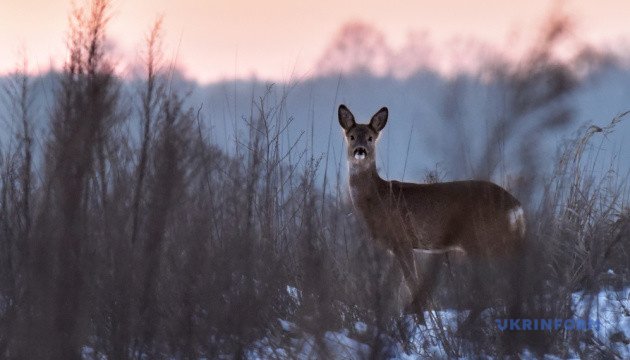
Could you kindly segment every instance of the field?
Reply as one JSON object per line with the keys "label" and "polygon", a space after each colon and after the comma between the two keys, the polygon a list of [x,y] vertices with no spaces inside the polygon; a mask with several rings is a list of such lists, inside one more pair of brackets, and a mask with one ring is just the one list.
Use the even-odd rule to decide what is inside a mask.
{"label": "field", "polygon": [[[95,0],[90,11],[77,12],[69,24],[68,59],[63,71],[39,77],[28,76],[26,65],[2,80],[0,116],[4,123],[0,156],[0,358],[121,359],[188,358],[465,358],[519,356],[526,358],[626,358],[630,357],[630,197],[627,165],[609,138],[629,124],[627,108],[605,122],[578,127],[566,100],[583,79],[571,65],[557,63],[552,56],[562,29],[562,18],[552,18],[543,31],[542,40],[519,66],[500,65],[491,69],[486,81],[503,96],[491,121],[478,125],[484,135],[467,144],[466,103],[460,102],[455,90],[443,101],[446,110],[454,110],[447,137],[454,142],[447,166],[469,169],[464,176],[496,181],[521,198],[527,215],[527,268],[522,286],[524,319],[594,319],[599,328],[581,331],[564,326],[553,330],[501,331],[496,321],[507,317],[501,291],[479,294],[468,283],[466,263],[440,254],[443,270],[422,324],[401,312],[401,273],[389,254],[375,245],[348,199],[345,164],[333,146],[341,141],[336,118],[297,118],[287,109],[293,95],[290,84],[268,85],[260,96],[252,94],[247,111],[218,114],[176,84],[176,73],[161,54],[159,20],[148,33],[141,76],[131,80],[116,75],[104,40],[109,3]],[[573,129],[575,136],[556,143],[556,158],[539,158],[537,141],[561,127]],[[409,152],[409,145],[423,124],[417,124],[399,144],[407,153],[388,155],[405,165],[391,171],[403,174],[419,156]],[[459,331],[468,311],[471,296],[488,300],[481,318],[471,331]],[[417,182],[454,180],[436,163]],[[315,141],[327,145],[324,154],[315,151]],[[476,159],[465,158],[471,148],[479,149]]]}

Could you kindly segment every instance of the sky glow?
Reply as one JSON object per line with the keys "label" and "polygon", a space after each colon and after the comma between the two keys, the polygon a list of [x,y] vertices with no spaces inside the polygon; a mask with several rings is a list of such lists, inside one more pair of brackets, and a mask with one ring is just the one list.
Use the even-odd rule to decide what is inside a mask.
{"label": "sky glow", "polygon": [[[118,70],[123,76],[130,73],[134,62],[138,61],[144,38],[157,17],[164,16],[164,47],[165,59],[176,62],[188,77],[204,82],[224,79],[257,77],[277,81],[307,77],[317,72],[316,64],[341,26],[350,21],[364,22],[383,32],[386,42],[395,49],[403,48],[410,34],[420,34],[436,47],[446,47],[456,39],[474,39],[502,49],[509,49],[514,44],[527,42],[552,8],[558,5],[546,0],[507,1],[501,0],[396,0],[391,2],[355,0],[341,2],[331,0],[309,1],[277,0],[258,1],[148,0],[114,0],[107,36],[113,47]],[[71,2],[64,0],[0,0],[0,75],[10,72],[26,57],[31,72],[44,72],[52,66],[59,68],[65,58],[65,38]],[[587,41],[597,44],[621,44],[627,33],[627,17],[630,13],[630,4],[625,0],[562,1],[562,9],[576,20],[576,31]]]}

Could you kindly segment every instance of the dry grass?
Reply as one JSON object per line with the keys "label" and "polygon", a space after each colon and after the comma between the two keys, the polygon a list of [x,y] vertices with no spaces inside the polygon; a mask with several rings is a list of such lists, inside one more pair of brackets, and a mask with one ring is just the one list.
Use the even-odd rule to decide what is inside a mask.
{"label": "dry grass", "polygon": [[[414,355],[429,355],[438,347],[447,356],[505,355],[496,327],[481,323],[482,334],[472,339],[443,326],[446,320],[432,313],[428,320],[435,330],[420,341],[413,340],[415,325],[399,315],[397,304],[400,273],[388,255],[372,247],[364,227],[343,198],[342,190],[326,176],[323,185],[317,181],[321,161],[300,138],[287,142],[294,121],[285,109],[289,91],[274,99],[271,87],[263,97],[252,99],[249,117],[232,119],[235,131],[230,154],[212,142],[200,110],[186,105],[186,97],[169,89],[169,73],[160,60],[159,21],[148,36],[145,81],[137,95],[125,94],[108,61],[103,41],[109,2],[96,0],[91,9],[75,12],[69,38],[70,59],[55,89],[53,110],[44,125],[51,137],[40,138],[32,131],[30,78],[19,73],[5,93],[5,112],[13,129],[11,141],[3,145],[0,175],[0,353],[2,358],[249,358],[337,357],[349,349],[332,346],[331,335],[341,333],[367,346],[360,357],[383,358],[403,349]],[[602,128],[593,127],[563,147],[552,178],[542,179],[535,161],[523,154],[520,165],[533,181],[515,190],[522,194],[544,183],[542,200],[528,205],[530,235],[533,250],[529,258],[529,297],[523,307],[533,315],[574,316],[571,300],[575,291],[595,292],[605,286],[628,286],[627,256],[630,246],[627,178],[611,165],[603,174],[593,171],[602,161],[592,143],[621,124],[626,112]],[[514,139],[517,126],[536,118],[535,131],[556,127],[563,98],[575,85],[569,69],[556,67],[544,46],[532,51],[531,68],[497,69],[497,81],[508,89],[505,110],[491,129],[485,155],[476,172],[488,178],[502,168],[500,144]],[[582,347],[580,343],[596,344],[592,334],[559,332],[517,339],[516,345],[541,353],[615,356],[614,351],[597,345]],[[434,309],[466,309],[464,274],[445,270],[439,292],[434,295]],[[427,182],[441,181],[445,174],[437,169],[427,175]],[[540,94],[535,91],[541,84],[556,84]],[[554,36],[545,43],[552,47]]]}

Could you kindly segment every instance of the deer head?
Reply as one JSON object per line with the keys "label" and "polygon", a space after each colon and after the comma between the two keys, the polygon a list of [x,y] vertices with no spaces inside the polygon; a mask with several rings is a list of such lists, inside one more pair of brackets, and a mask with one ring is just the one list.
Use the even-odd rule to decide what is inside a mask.
{"label": "deer head", "polygon": [[348,162],[352,170],[365,170],[375,165],[376,153],[376,142],[381,131],[386,126],[388,115],[388,111],[387,107],[383,107],[376,113],[373,116],[368,124],[358,124],[349,109],[344,105],[340,105],[338,111],[339,122],[344,132],[346,144]]}

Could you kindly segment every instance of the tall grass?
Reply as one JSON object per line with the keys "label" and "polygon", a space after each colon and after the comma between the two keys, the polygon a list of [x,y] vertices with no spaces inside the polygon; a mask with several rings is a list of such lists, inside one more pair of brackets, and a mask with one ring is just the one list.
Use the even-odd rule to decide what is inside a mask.
{"label": "tall grass", "polygon": [[[25,72],[18,72],[4,92],[5,118],[13,126],[10,141],[3,146],[0,167],[0,351],[2,358],[284,358],[391,357],[404,351],[417,356],[503,355],[506,351],[494,341],[501,336],[491,323],[480,324],[481,335],[471,338],[456,332],[440,314],[445,308],[466,309],[465,271],[445,271],[433,297],[428,327],[418,327],[402,315],[401,275],[388,253],[374,247],[363,225],[339,191],[322,191],[339,185],[317,176],[321,161],[299,137],[289,141],[295,125],[285,106],[290,89],[276,97],[272,87],[260,98],[252,98],[248,117],[233,117],[234,135],[229,153],[212,141],[211,131],[198,106],[189,107],[186,96],[169,87],[169,71],[161,60],[159,20],[147,35],[144,81],[137,94],[128,94],[113,70],[104,42],[110,3],[105,0],[93,0],[89,8],[74,11],[69,34],[69,61],[57,80],[52,111],[41,126],[49,136],[40,137],[34,132],[31,83]],[[571,303],[575,292],[596,292],[605,285],[628,286],[627,254],[630,246],[627,177],[611,168],[601,176],[592,169],[601,161],[587,145],[618,126],[626,114],[622,114],[606,127],[593,128],[563,147],[553,177],[542,179],[534,162],[523,157],[522,168],[541,181],[516,189],[522,195],[544,182],[544,194],[539,202],[527,204],[532,250],[529,267],[547,271],[528,271],[530,294],[524,306],[530,314],[577,315]],[[553,39],[546,46],[535,50],[529,67],[497,71],[497,83],[506,90],[507,105],[492,130],[478,174],[488,178],[501,168],[501,142],[514,140],[513,117],[523,124],[542,113],[537,129],[553,127],[563,104],[563,97],[575,87],[570,69],[558,67],[547,54]],[[614,349],[594,345],[598,339],[593,334],[556,333],[520,339],[514,346],[544,353],[616,356]],[[432,182],[443,177],[438,172],[426,176]],[[557,83],[540,94],[536,88]]]}

